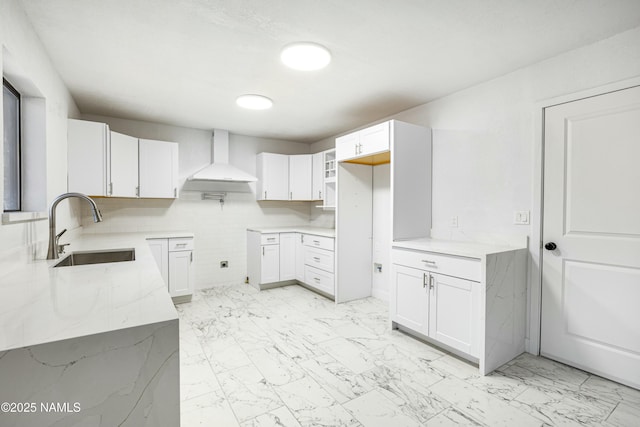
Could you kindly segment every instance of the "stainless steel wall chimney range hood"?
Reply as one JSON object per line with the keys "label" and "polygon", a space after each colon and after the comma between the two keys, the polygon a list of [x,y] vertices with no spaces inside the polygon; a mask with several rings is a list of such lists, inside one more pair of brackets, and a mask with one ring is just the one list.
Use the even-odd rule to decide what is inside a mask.
{"label": "stainless steel wall chimney range hood", "polygon": [[233,182],[240,182],[244,183],[257,181],[256,177],[229,164],[229,135],[228,131],[215,129],[213,133],[212,140],[212,163],[194,174],[187,179],[190,181],[210,181]]}

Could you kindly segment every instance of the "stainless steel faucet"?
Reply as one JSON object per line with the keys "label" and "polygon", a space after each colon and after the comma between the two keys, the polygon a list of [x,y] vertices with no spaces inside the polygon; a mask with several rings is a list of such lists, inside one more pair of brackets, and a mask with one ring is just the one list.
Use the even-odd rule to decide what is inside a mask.
{"label": "stainless steel faucet", "polygon": [[64,193],[55,198],[52,202],[49,209],[49,241],[47,259],[58,259],[60,247],[59,246],[58,241],[60,237],[67,229],[56,235],[56,207],[61,201],[67,198],[74,197],[86,200],[91,205],[94,222],[101,222],[102,218],[101,214],[94,200],[83,194],[71,192],[72,193]]}

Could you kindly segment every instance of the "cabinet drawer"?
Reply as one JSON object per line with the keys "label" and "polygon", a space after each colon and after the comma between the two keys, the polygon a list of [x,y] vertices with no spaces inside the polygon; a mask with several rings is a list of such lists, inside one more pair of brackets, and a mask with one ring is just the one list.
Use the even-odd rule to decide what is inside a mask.
{"label": "cabinet drawer", "polygon": [[264,245],[275,244],[279,244],[279,233],[269,233],[267,234],[261,234],[261,244]]}
{"label": "cabinet drawer", "polygon": [[481,263],[479,259],[467,258],[431,252],[423,252],[394,248],[392,251],[392,262],[395,264],[431,271],[455,277],[459,277],[478,282],[481,282]]}
{"label": "cabinet drawer", "polygon": [[304,246],[304,261],[305,265],[313,266],[322,270],[333,273],[334,271],[334,252],[329,250],[319,249],[314,247]]}
{"label": "cabinet drawer", "polygon": [[305,246],[309,246],[332,251],[334,250],[334,239],[329,237],[320,236],[305,234],[303,236],[303,242]]}
{"label": "cabinet drawer", "polygon": [[333,296],[334,294],[334,275],[332,274],[310,266],[305,265],[305,283],[309,286],[315,288]]}
{"label": "cabinet drawer", "polygon": [[182,251],[188,251],[193,250],[193,238],[170,238],[169,241],[169,252]]}

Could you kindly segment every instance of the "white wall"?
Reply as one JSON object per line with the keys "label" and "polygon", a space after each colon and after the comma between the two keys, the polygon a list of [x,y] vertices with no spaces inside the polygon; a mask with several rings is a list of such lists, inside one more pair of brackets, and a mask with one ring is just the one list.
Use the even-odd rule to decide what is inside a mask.
{"label": "white wall", "polygon": [[[89,210],[85,209],[82,220],[84,231],[90,233],[152,231],[192,231],[195,235],[194,267],[195,271],[195,286],[199,288],[242,283],[246,275],[246,228],[252,226],[307,225],[310,220],[313,202],[256,202],[255,197],[255,184],[232,184],[234,188],[247,192],[229,192],[222,207],[218,201],[201,200],[201,191],[184,190],[184,183],[187,177],[210,163],[211,153],[211,131],[187,128],[101,116],[85,115],[83,119],[108,123],[111,130],[142,138],[179,142],[179,169],[181,194],[178,200],[134,199],[97,199],[104,221],[94,224]],[[290,154],[309,153],[309,144],[230,134],[229,160],[231,164],[253,174],[256,170],[256,154],[263,151]],[[219,184],[203,184],[195,188],[213,191],[219,188]],[[224,260],[229,261],[229,268],[221,269],[219,263]]]}
{"label": "white wall", "polygon": [[[11,55],[12,64],[18,67],[23,74],[46,100],[46,158],[47,204],[57,195],[66,191],[67,160],[66,139],[67,117],[79,116],[78,109],[57,72],[51,63],[45,50],[17,0],[1,0],[0,5],[0,42],[4,51]],[[46,243],[48,236],[47,220],[38,221],[0,224],[0,274],[6,272],[19,261],[36,256],[41,257],[46,255]],[[59,228],[73,228],[79,225],[79,208],[77,203],[62,202],[58,211],[58,220]],[[2,150],[0,150],[0,184],[3,176]],[[2,194],[4,186],[0,185],[0,200],[3,200]],[[4,66],[4,60],[0,58],[0,66]],[[0,120],[0,131],[3,124]]]}
{"label": "white wall", "polygon": [[[518,235],[530,237],[537,235],[531,226],[513,225],[514,210],[532,210],[534,206],[535,166],[535,150],[539,143],[536,139],[542,126],[537,114],[541,101],[640,76],[640,27],[584,47],[562,54],[550,59],[431,102],[380,120],[393,118],[433,128],[433,231],[439,236],[463,240],[485,240],[493,237]],[[535,271],[538,267],[538,246],[534,242],[530,247],[530,270]],[[310,147],[313,152],[333,147],[335,137],[319,141]],[[458,228],[449,228],[449,221],[455,214],[460,222]],[[536,328],[535,313],[530,331]]]}

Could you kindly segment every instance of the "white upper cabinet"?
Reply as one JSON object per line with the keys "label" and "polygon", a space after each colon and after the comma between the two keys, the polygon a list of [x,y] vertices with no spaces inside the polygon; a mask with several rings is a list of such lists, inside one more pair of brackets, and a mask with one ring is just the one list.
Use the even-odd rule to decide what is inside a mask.
{"label": "white upper cabinet", "polygon": [[390,122],[385,122],[380,124],[354,132],[336,139],[336,156],[338,161],[358,158],[372,155],[390,150]]}
{"label": "white upper cabinet", "polygon": [[312,200],[312,155],[308,154],[302,155],[289,155],[289,200]]}
{"label": "white upper cabinet", "polygon": [[107,196],[107,187],[110,180],[109,136],[109,127],[103,123],[69,119],[68,124],[68,191],[81,193],[93,196]]}
{"label": "white upper cabinet", "polygon": [[68,119],[68,192],[78,192],[92,196],[133,198],[137,197],[160,198],[177,198],[178,164],[178,143],[140,139],[115,132],[110,132],[108,125],[102,123]]}
{"label": "white upper cabinet", "polygon": [[324,159],[325,153],[323,152],[312,154],[312,200],[323,200],[324,174]]}
{"label": "white upper cabinet", "polygon": [[258,179],[256,188],[257,194],[256,193],[257,200],[289,200],[289,155],[269,153],[259,153],[257,156],[257,163],[256,168]]}
{"label": "white upper cabinet", "polygon": [[153,198],[177,198],[178,194],[177,190],[178,160],[178,143],[143,139],[139,139],[139,171],[140,197]]}
{"label": "white upper cabinet", "polygon": [[336,139],[336,159],[339,161],[346,159],[357,157],[358,156],[359,132],[353,132],[353,133],[345,135]]}
{"label": "white upper cabinet", "polygon": [[108,187],[108,195],[114,197],[138,197],[138,175],[139,171],[138,156],[138,139],[133,137],[112,131],[110,135],[110,152],[111,178]]}

